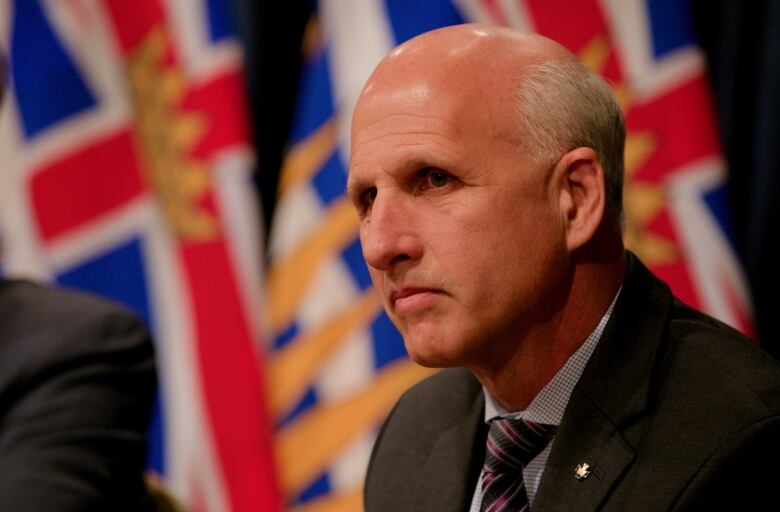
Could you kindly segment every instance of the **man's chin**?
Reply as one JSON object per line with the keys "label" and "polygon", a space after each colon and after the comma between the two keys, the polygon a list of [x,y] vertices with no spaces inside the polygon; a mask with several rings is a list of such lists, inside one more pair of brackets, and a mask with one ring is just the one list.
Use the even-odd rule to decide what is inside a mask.
{"label": "man's chin", "polygon": [[462,359],[459,355],[458,351],[453,347],[449,347],[443,341],[429,338],[421,340],[405,337],[404,340],[405,346],[410,358],[417,364],[424,367],[433,368],[444,368],[462,366]]}

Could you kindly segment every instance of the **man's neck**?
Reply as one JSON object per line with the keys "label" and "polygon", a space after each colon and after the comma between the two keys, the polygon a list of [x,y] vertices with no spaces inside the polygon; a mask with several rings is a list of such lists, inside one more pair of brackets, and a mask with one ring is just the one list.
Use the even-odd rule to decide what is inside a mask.
{"label": "man's neck", "polygon": [[577,264],[574,269],[570,288],[563,307],[544,324],[534,326],[522,335],[522,340],[514,344],[511,352],[499,356],[500,360],[470,368],[476,377],[493,397],[508,411],[523,411],[533,399],[564,365],[571,355],[581,346],[603,317],[621,286],[625,270],[625,256],[607,261],[591,261]]}

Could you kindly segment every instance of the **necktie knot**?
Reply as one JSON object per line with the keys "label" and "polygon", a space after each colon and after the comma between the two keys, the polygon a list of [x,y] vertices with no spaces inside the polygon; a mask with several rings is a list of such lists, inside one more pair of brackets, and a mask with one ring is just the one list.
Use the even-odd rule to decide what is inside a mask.
{"label": "necktie knot", "polygon": [[549,442],[555,431],[556,426],[540,424],[520,419],[493,419],[491,424],[488,436],[484,470],[488,472],[497,472],[501,473],[519,471],[539,454]]}
{"label": "necktie knot", "polygon": [[480,507],[481,512],[525,512],[529,510],[528,499],[523,480],[522,468],[538,455],[549,442],[553,435],[556,427],[552,425],[545,425],[519,419],[494,419],[491,424],[488,436],[485,460],[482,476],[482,499]]}

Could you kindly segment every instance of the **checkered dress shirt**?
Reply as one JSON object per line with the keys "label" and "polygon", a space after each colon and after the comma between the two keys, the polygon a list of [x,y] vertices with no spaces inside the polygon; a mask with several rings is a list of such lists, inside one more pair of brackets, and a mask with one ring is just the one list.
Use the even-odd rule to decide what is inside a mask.
{"label": "checkered dress shirt", "polygon": [[[507,418],[520,418],[538,423],[559,426],[572,391],[576,384],[601,337],[612,312],[620,290],[618,291],[609,307],[595,328],[580,347],[567,361],[564,365],[535,397],[524,411],[508,412],[483,388],[485,399],[485,422],[488,423],[496,417]],[[523,468],[523,476],[530,507],[532,507],[537,489],[542,477],[550,451],[555,440],[554,436],[550,443],[530,462]],[[470,512],[479,512],[482,499],[482,474],[480,474],[470,507]]]}

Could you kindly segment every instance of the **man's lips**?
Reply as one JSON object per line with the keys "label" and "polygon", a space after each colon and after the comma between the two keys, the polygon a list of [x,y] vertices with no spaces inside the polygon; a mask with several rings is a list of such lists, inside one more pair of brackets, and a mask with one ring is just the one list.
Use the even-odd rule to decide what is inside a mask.
{"label": "man's lips", "polygon": [[405,287],[390,293],[390,302],[393,308],[396,312],[400,312],[424,307],[438,295],[443,292],[439,289],[423,287]]}

